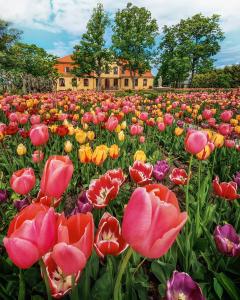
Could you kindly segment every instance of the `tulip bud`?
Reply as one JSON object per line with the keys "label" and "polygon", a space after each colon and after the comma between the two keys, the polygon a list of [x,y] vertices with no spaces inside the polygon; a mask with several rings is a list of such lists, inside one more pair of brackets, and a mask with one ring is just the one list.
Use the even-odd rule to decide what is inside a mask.
{"label": "tulip bud", "polygon": [[27,150],[25,146],[26,145],[23,145],[22,143],[18,145],[17,150],[17,154],[20,156],[22,156],[26,154]]}

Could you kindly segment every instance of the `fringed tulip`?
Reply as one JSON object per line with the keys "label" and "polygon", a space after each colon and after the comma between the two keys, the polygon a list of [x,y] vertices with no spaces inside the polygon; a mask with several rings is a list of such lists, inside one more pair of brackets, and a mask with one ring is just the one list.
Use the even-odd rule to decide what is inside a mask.
{"label": "fringed tulip", "polygon": [[169,176],[170,180],[174,183],[178,185],[186,185],[188,181],[188,177],[187,172],[183,169],[178,168],[174,168]]}
{"label": "fringed tulip", "polygon": [[153,167],[151,164],[145,163],[141,161],[135,161],[133,165],[129,167],[129,171],[131,179],[140,186],[145,185],[151,182],[151,178],[153,169]]}

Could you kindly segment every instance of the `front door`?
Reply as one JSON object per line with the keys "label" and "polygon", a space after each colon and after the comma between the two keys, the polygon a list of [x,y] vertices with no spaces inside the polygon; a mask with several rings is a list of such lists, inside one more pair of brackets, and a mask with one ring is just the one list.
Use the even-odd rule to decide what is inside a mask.
{"label": "front door", "polygon": [[110,82],[109,78],[106,78],[105,81],[105,89],[109,89],[110,87]]}

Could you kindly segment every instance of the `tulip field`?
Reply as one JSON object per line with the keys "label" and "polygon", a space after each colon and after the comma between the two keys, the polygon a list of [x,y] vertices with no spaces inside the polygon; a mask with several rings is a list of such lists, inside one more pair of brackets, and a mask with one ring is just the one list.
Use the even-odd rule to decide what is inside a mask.
{"label": "tulip field", "polygon": [[227,90],[191,90],[171,92],[131,94],[115,94],[111,92],[99,92],[87,91],[24,95],[0,95],[0,299],[27,299],[38,300],[42,299],[121,300],[219,300],[240,300],[240,89]]}

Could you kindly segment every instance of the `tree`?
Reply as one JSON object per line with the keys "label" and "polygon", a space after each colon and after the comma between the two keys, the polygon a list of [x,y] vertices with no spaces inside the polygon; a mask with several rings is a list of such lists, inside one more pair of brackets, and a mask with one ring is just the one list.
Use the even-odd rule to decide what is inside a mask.
{"label": "tree", "polygon": [[19,40],[21,33],[22,32],[18,30],[10,27],[11,25],[12,24],[8,22],[1,19],[0,20],[0,66],[3,68],[5,64],[7,56],[7,54],[9,50],[14,43]]}
{"label": "tree", "polygon": [[143,7],[134,6],[130,3],[128,3],[126,8],[117,12],[115,18],[115,22],[113,26],[112,44],[112,48],[119,62],[119,64],[130,70],[130,77],[131,75],[133,90],[135,87],[135,78],[137,74],[141,75],[150,68],[150,64],[153,53],[153,47],[155,44],[155,38],[158,32],[158,28],[156,20],[152,18],[150,11]]}
{"label": "tree", "polygon": [[189,60],[189,69],[187,73],[185,67],[184,69],[186,79],[190,73],[190,85],[192,84],[193,78],[196,73],[210,71],[213,67],[213,57],[220,49],[220,42],[223,40],[224,36],[219,24],[220,19],[219,15],[213,15],[210,17],[206,17],[201,14],[197,14],[192,17],[182,20],[177,24],[169,27],[164,25],[163,32],[163,38],[160,44],[160,59],[161,67],[167,74],[167,66],[176,56],[176,52],[178,57],[183,57],[185,61]]}
{"label": "tree", "polygon": [[94,8],[93,13],[87,25],[87,31],[82,36],[82,38],[79,45],[74,46],[75,50],[72,57],[75,62],[75,66],[73,72],[77,76],[82,76],[87,75],[92,77],[94,72],[97,77],[97,90],[101,90],[101,74],[105,71],[109,69],[109,66],[112,60],[112,55],[110,51],[105,46],[105,41],[104,37],[106,29],[110,22],[108,17],[104,10],[102,4],[98,4],[96,8]]}
{"label": "tree", "polygon": [[56,62],[56,56],[47,53],[44,49],[32,44],[31,45],[18,42],[11,47],[8,52],[8,59],[5,66],[7,70],[15,69],[16,71],[35,76],[42,76],[48,78],[55,77],[57,73],[54,66]]}

